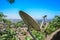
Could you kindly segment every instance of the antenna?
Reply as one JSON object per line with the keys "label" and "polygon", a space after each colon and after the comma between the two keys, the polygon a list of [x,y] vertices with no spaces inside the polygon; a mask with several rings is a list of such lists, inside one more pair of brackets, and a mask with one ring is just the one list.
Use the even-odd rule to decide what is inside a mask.
{"label": "antenna", "polygon": [[30,16],[24,12],[23,11],[19,11],[19,15],[20,15],[24,22],[24,23],[28,25],[28,27],[32,28],[36,30],[40,30],[39,24]]}
{"label": "antenna", "polygon": [[33,39],[33,40],[37,40],[36,39],[32,34],[30,31],[31,27],[32,28],[36,30],[40,31],[40,28],[37,22],[30,16],[24,12],[23,11],[19,11],[19,14],[25,23],[26,25],[27,23],[28,28],[28,32],[29,32]]}
{"label": "antenna", "polygon": [[[41,24],[41,26],[39,26],[39,24],[30,16],[26,13],[22,11],[19,11],[19,14],[23,20],[26,25],[27,23],[28,28],[28,32],[29,32],[33,39],[33,40],[37,40],[36,39],[32,34],[30,31],[31,29],[32,28],[38,31],[44,32],[48,25],[47,21],[47,17],[46,19],[47,15],[43,16],[43,20],[44,19]],[[42,27],[44,24],[44,28]]]}

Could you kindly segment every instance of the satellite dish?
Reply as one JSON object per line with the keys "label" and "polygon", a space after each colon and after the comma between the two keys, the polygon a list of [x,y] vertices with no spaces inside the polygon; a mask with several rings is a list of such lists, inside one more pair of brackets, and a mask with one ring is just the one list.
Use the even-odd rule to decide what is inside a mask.
{"label": "satellite dish", "polygon": [[19,11],[19,14],[25,23],[26,25],[27,23],[28,27],[33,28],[36,30],[40,30],[40,27],[36,21],[30,16],[24,12],[23,11]]}

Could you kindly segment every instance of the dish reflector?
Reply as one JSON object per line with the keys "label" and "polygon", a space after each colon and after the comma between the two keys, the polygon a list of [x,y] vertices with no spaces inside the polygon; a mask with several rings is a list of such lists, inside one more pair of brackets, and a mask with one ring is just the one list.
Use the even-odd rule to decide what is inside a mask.
{"label": "dish reflector", "polygon": [[40,30],[40,28],[37,22],[30,16],[24,12],[23,11],[19,11],[19,15],[20,15],[24,22],[24,23],[28,25],[28,27],[33,28],[36,30]]}

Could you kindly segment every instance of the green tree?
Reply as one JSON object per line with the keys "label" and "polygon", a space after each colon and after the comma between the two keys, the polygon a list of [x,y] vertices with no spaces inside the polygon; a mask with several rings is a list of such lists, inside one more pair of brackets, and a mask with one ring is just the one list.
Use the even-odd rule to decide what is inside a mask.
{"label": "green tree", "polygon": [[0,22],[4,21],[2,20],[5,19],[6,15],[3,14],[3,12],[0,12]]}
{"label": "green tree", "polygon": [[55,17],[52,22],[54,26],[60,28],[60,16],[55,16]]}
{"label": "green tree", "polygon": [[50,34],[60,28],[60,16],[55,16],[54,18],[49,24],[46,30],[47,33]]}
{"label": "green tree", "polygon": [[0,12],[0,22],[6,23],[9,27],[12,23],[10,20],[6,19],[7,16],[2,13],[4,12]]}
{"label": "green tree", "polygon": [[4,24],[5,23],[10,27],[12,23],[11,21],[7,19],[3,19]]}
{"label": "green tree", "polygon": [[15,23],[15,27],[18,27],[16,28],[23,26],[24,24],[24,22],[22,21],[18,21],[20,22]]}

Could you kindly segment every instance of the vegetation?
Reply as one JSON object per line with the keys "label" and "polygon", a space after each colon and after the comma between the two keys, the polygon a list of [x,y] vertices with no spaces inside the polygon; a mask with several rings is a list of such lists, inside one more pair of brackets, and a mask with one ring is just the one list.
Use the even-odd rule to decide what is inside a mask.
{"label": "vegetation", "polygon": [[[1,19],[0,19],[0,22],[5,23],[5,25],[8,25],[8,27],[6,27],[6,28],[4,27],[3,29],[0,30],[0,40],[19,40],[19,38],[16,36],[16,32],[13,30],[13,28],[10,27],[11,25],[12,24],[10,20],[4,18],[7,17],[2,12],[0,12],[0,17]],[[2,32],[1,30],[3,30]],[[4,28],[5,28],[5,29]]]}
{"label": "vegetation", "polygon": [[[6,28],[6,30],[5,31],[0,33],[0,40],[18,40],[18,36],[17,38],[16,33],[12,28]],[[4,34],[1,34],[2,33]]]}
{"label": "vegetation", "polygon": [[[45,32],[39,31],[37,31],[33,29],[31,32],[36,39],[37,40],[44,40],[45,39],[47,35],[49,35],[55,31],[60,28],[60,16],[55,16],[53,20],[49,22],[48,26],[47,27],[44,31]],[[16,34],[17,34],[15,30],[13,29],[14,27],[10,27],[12,23],[11,21],[6,19],[5,17],[8,17],[1,12],[0,13],[0,22],[6,23],[8,26],[4,31],[0,31],[0,40],[19,40],[19,39]],[[24,26],[24,22],[22,21],[16,23],[12,25],[16,26],[15,27],[16,28],[18,28],[22,26],[23,24]],[[25,40],[32,40],[30,37],[26,36]],[[46,16],[45,15],[45,17],[46,17]]]}
{"label": "vegetation", "polygon": [[45,33],[43,32],[38,31],[34,30],[32,30],[32,34],[36,37],[36,40],[44,40],[45,36]]}
{"label": "vegetation", "polygon": [[0,22],[4,22],[3,21],[5,18],[7,16],[2,13],[4,12],[0,12]]}
{"label": "vegetation", "polygon": [[49,24],[46,29],[45,32],[41,32],[40,30],[40,32],[35,30],[32,30],[32,34],[36,37],[36,40],[44,40],[47,36],[48,35],[49,35],[55,31],[60,28],[60,16],[55,16],[53,20],[50,22],[49,23]]}
{"label": "vegetation", "polygon": [[18,21],[20,22],[15,23],[15,27],[18,28],[24,25],[24,22],[22,21]]}
{"label": "vegetation", "polygon": [[[55,31],[60,28],[60,16],[55,16],[53,20],[50,22],[49,23],[46,29],[44,30],[43,28],[44,32],[40,31],[37,31],[33,29],[31,32],[36,39],[37,40],[44,40],[45,39],[47,35],[49,35]],[[0,31],[0,40],[19,40],[19,39],[16,34],[16,32],[17,31],[13,30],[13,27],[10,27],[12,23],[11,21],[6,19],[5,17],[7,16],[5,15],[1,12],[0,13],[0,22],[6,23],[8,26],[4,31]],[[17,28],[21,27],[24,23],[21,21],[13,24],[15,29],[16,28]],[[16,0],[6,0],[11,4],[13,4],[15,1]],[[26,36],[25,40],[34,40],[32,39],[28,36]],[[47,16],[46,14],[44,17],[43,15],[43,17],[45,23],[45,19]],[[23,32],[22,34],[24,34]],[[44,25],[44,27],[45,27],[45,26]]]}
{"label": "vegetation", "polygon": [[49,24],[46,30],[47,33],[49,34],[55,31],[60,28],[60,16],[55,16],[55,17]]}

